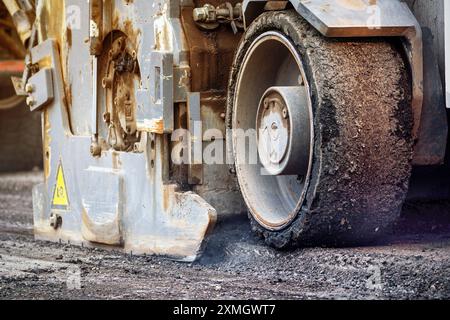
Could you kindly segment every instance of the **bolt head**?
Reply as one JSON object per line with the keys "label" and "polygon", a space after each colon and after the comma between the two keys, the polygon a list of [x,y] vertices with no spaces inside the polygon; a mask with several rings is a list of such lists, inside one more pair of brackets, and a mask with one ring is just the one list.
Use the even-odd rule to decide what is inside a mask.
{"label": "bolt head", "polygon": [[27,83],[25,87],[25,89],[26,93],[30,93],[29,94],[34,92],[34,85],[33,85],[29,83]]}
{"label": "bolt head", "polygon": [[205,8],[195,8],[193,11],[193,18],[195,22],[198,22],[206,20],[207,15],[204,9]]}
{"label": "bolt head", "polygon": [[96,157],[100,156],[102,151],[101,147],[97,142],[93,142],[90,147],[90,151],[92,156]]}
{"label": "bolt head", "polygon": [[35,104],[35,100],[34,98],[30,96],[30,98],[29,96],[26,100],[26,104],[30,107],[34,106]]}

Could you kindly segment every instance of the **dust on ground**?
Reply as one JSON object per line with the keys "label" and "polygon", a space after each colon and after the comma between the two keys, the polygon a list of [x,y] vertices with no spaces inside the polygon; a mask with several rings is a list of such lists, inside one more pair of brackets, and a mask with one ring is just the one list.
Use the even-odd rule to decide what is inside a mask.
{"label": "dust on ground", "polygon": [[345,299],[413,299],[450,298],[450,203],[439,202],[429,203],[407,203],[393,235],[377,246],[349,248],[309,248],[290,251],[278,251],[268,247],[251,233],[247,217],[238,215],[221,218],[200,261],[190,264],[176,262],[160,257],[149,256],[137,257],[116,252],[47,242],[35,242],[32,233],[32,210],[31,187],[42,180],[40,172],[0,175],[0,299]]}

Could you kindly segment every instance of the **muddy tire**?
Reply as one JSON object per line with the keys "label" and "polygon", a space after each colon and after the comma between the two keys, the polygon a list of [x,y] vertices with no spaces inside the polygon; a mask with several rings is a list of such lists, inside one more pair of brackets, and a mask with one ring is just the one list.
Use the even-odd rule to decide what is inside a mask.
{"label": "muddy tire", "polygon": [[[238,82],[245,78],[244,65],[250,65],[249,51],[257,40],[269,32],[288,41],[301,61],[301,66],[312,112],[311,156],[306,180],[298,183],[298,196],[291,205],[281,202],[292,182],[287,178],[275,178],[279,182],[263,185],[270,178],[249,177],[247,173],[256,171],[243,169],[235,162],[234,166],[242,193],[248,208],[253,230],[270,245],[279,248],[295,246],[338,245],[364,244],[373,241],[387,232],[398,217],[407,192],[411,169],[412,147],[411,131],[412,127],[411,92],[410,75],[401,50],[395,39],[334,39],[324,38],[294,11],[265,12],[249,26],[237,50],[230,78],[227,106],[227,128],[243,128],[245,114],[255,114],[243,109],[250,108],[252,104],[240,105],[240,90],[245,90],[245,101],[257,101],[260,97],[251,100],[248,95],[254,93],[258,95],[268,89],[254,87],[253,81],[246,81],[245,85]],[[285,210],[286,221],[276,226],[264,222],[264,210],[271,211],[268,219]],[[259,63],[259,73],[254,81],[264,77],[265,63]],[[232,148],[235,161],[240,155],[234,138]],[[284,179],[290,183],[288,187],[279,187]],[[267,53],[266,64],[275,63],[275,59],[271,60]],[[278,82],[268,86],[278,86]]]}
{"label": "muddy tire", "polygon": [[[27,171],[42,167],[42,153],[41,130],[40,113],[37,112],[31,113],[23,99],[22,102],[10,108],[4,110],[0,110],[0,172]],[[0,80],[1,99],[11,97],[14,93],[12,86],[9,78],[1,77]]]}

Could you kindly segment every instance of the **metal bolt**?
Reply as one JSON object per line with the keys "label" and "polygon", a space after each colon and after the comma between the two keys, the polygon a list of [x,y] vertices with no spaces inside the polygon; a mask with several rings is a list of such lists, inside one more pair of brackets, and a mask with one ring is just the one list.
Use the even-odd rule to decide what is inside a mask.
{"label": "metal bolt", "polygon": [[102,80],[102,87],[105,89],[109,88],[108,89],[112,87],[113,81],[112,79],[108,77],[104,77]]}
{"label": "metal bolt", "polygon": [[98,157],[100,156],[102,151],[101,146],[97,143],[92,143],[90,147],[90,151],[92,156],[94,157]]}
{"label": "metal bolt", "polygon": [[135,153],[139,153],[141,150],[141,145],[138,141],[136,144],[135,142],[133,146],[133,150]]}
{"label": "metal bolt", "polygon": [[30,107],[34,106],[36,102],[34,98],[32,96],[28,96],[30,97],[27,97],[26,102],[26,104]]}
{"label": "metal bolt", "polygon": [[60,215],[53,212],[52,212],[50,216],[49,222],[50,220],[50,226],[54,228],[55,230],[61,227],[62,223],[62,217]]}
{"label": "metal bolt", "polygon": [[289,113],[288,115],[288,110],[285,106],[282,111],[283,118],[286,118],[284,119],[288,118]]}
{"label": "metal bolt", "polygon": [[27,83],[25,87],[26,94],[27,93],[29,94],[34,92],[34,85],[33,85],[29,83]]}
{"label": "metal bolt", "polygon": [[275,131],[276,130],[278,129],[278,126],[276,122],[273,122],[271,126],[271,129]]}
{"label": "metal bolt", "polygon": [[101,156],[102,150],[101,146],[98,141],[98,135],[94,135],[93,137],[92,135],[90,149],[91,154],[93,157],[97,157]]}
{"label": "metal bolt", "polygon": [[193,18],[195,22],[205,21],[206,20],[208,15],[206,9],[202,7],[203,8],[195,8],[193,11]]}

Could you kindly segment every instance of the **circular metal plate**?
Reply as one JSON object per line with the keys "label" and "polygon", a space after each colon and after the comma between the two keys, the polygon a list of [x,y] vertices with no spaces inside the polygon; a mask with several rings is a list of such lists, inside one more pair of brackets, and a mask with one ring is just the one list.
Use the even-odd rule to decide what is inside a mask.
{"label": "circular metal plate", "polygon": [[[289,39],[279,32],[271,31],[261,35],[251,44],[246,53],[238,75],[234,98],[234,108],[232,122],[233,151],[237,177],[246,204],[256,221],[268,230],[280,230],[290,224],[297,215],[304,200],[310,176],[313,146],[312,106],[309,93],[309,86],[305,76],[301,58]],[[281,99],[281,103],[276,103],[272,110],[263,109],[266,97]],[[250,141],[242,138],[242,132],[246,133],[246,138],[250,137]],[[252,130],[256,132],[252,141]],[[252,151],[256,149],[256,158]]]}

